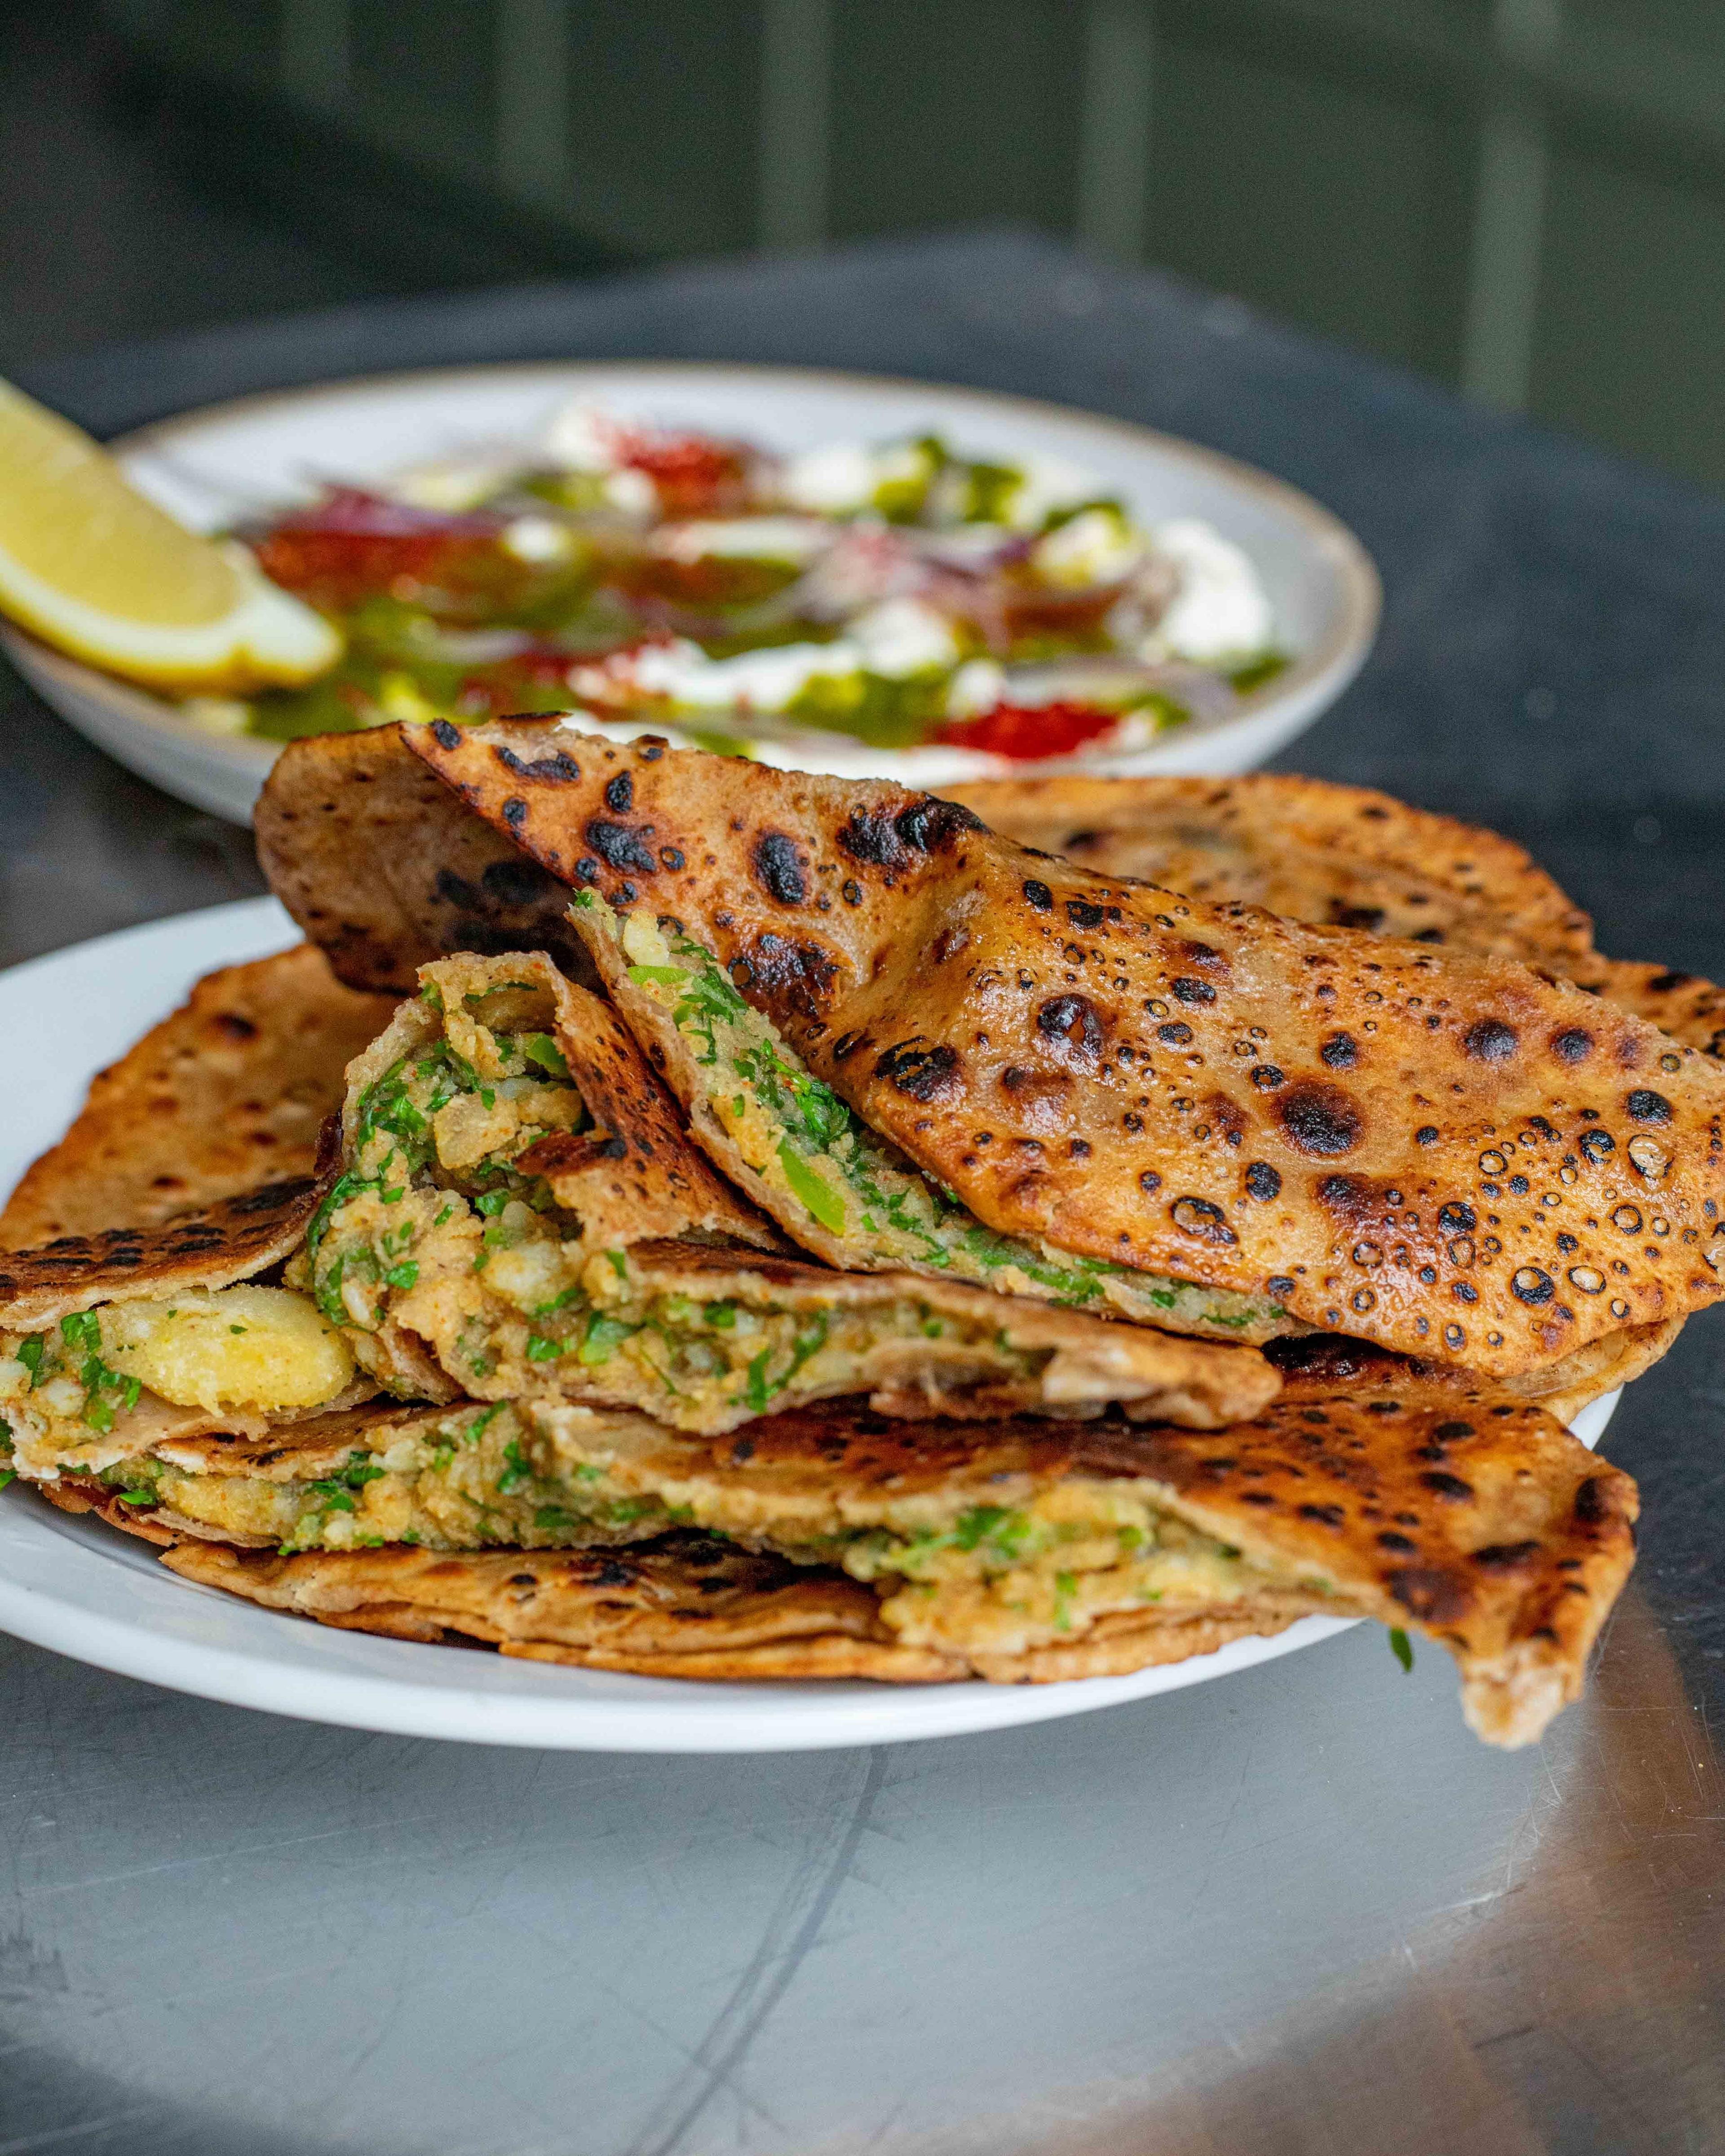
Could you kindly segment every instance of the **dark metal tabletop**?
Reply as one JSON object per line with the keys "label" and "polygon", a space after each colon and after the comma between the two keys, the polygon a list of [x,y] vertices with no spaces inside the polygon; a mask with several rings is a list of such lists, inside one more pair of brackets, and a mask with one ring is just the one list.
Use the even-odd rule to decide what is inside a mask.
{"label": "dark metal tabletop", "polygon": [[[1535,1751],[1491,1753],[1464,1730],[1446,1657],[1427,1651],[1404,1677],[1373,1626],[1224,1682],[1060,1723],[875,1752],[715,1760],[537,1754],[372,1737],[198,1702],[0,1640],[0,2156],[61,2149],[131,2156],[657,2156],[883,2150],[893,2156],[1379,2156],[1725,2150],[1725,1783],[1708,1729],[1725,1706],[1725,1321],[1702,1317],[1624,1402],[1605,1444],[1643,1487],[1642,1555],[1584,1702]],[[394,367],[493,358],[706,357],[832,365],[1027,393],[1151,423],[1263,465],[1311,491],[1353,525],[1384,574],[1385,629],[1365,675],[1288,761],[1497,826],[1528,844],[1595,917],[1604,950],[1720,976],[1725,855],[1725,506],[1155,278],[1101,272],[1045,242],[1009,234],[348,310],[43,365],[25,384],[101,433],[249,389]],[[0,675],[0,960],[260,888],[248,839],[131,779]]]}

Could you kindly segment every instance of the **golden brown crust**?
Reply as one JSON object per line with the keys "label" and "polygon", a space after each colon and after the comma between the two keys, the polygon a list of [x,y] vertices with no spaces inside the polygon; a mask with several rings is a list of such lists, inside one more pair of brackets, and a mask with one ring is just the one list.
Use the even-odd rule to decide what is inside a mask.
{"label": "golden brown crust", "polygon": [[556,883],[504,837],[468,813],[402,747],[395,728],[311,737],[288,745],[265,783],[254,818],[259,860],[272,889],[311,942],[323,948],[337,978],[357,988],[412,993],[419,966],[455,951],[547,950],[578,980],[590,980],[583,955],[565,925],[566,897]]}
{"label": "golden brown crust", "polygon": [[1014,1655],[975,1653],[968,1658],[975,1674],[989,1682],[1036,1684],[1132,1674],[1142,1668],[1168,1665],[1211,1653],[1243,1637],[1276,1635],[1317,1608],[1312,1599],[1265,1594],[1231,1609],[1202,1615],[1157,1611],[1109,1613],[1100,1618],[1082,1640],[1040,1645]]}
{"label": "golden brown crust", "polygon": [[27,1250],[69,1235],[90,1235],[116,1227],[144,1228],[272,1182],[312,1173],[321,1124],[341,1106],[345,1067],[390,1021],[393,998],[357,993],[334,979],[321,952],[303,944],[268,958],[220,970],[197,983],[186,1004],[92,1081],[85,1104],[67,1135],[27,1171],[0,1217],[0,1250]]}
{"label": "golden brown crust", "polygon": [[1676,972],[1654,963],[1605,959],[1594,954],[1573,964],[1577,985],[1654,1024],[1672,1039],[1718,1060],[1725,1060],[1725,989],[1702,978]]}
{"label": "golden brown crust", "polygon": [[[406,733],[408,745],[557,874],[685,921],[849,1104],[999,1230],[1278,1301],[1304,1322],[1506,1375],[1554,1362],[1593,1337],[1704,1306],[1722,1291],[1704,1255],[1725,1197],[1725,1072],[1621,1012],[1512,962],[1289,922],[1244,908],[1213,908],[1033,857],[978,828],[969,812],[889,785],[814,778],[643,742],[621,747],[551,720]],[[562,757],[556,781],[527,776]]]}
{"label": "golden brown crust", "polygon": [[297,1246],[327,1184],[327,1179],[299,1176],[151,1226],[63,1238],[39,1248],[0,1254],[0,1327],[23,1330],[116,1298],[156,1296],[182,1287],[220,1288],[259,1272],[288,1255]]}
{"label": "golden brown crust", "polygon": [[1498,1382],[1507,1394],[1532,1400],[1568,1427],[1586,1405],[1637,1378],[1669,1351],[1687,1320],[1678,1317],[1660,1323],[1629,1328],[1589,1344],[1548,1369]]}
{"label": "golden brown crust", "polygon": [[[870,1589],[840,1574],[691,1534],[611,1549],[444,1553],[414,1548],[278,1555],[217,1548],[192,1520],[124,1510],[105,1485],[71,1480],[52,1494],[69,1510],[91,1505],[132,1532],[185,1537],[167,1560],[180,1573],[326,1621],[425,1639],[459,1635],[601,1666],[687,1676],[981,1676],[994,1681],[1038,1681],[1124,1671],[1280,1630],[1307,1613],[1368,1617],[1426,1633],[1455,1656],[1470,1722],[1491,1743],[1529,1743],[1582,1685],[1588,1654],[1633,1562],[1634,1483],[1589,1452],[1537,1404],[1347,1341],[1309,1341],[1279,1400],[1254,1419],[1210,1435],[1165,1426],[1056,1424],[1027,1418],[986,1425],[891,1420],[848,1404],[763,1419],[738,1439],[691,1440],[618,1413],[593,1440],[619,1460],[644,1432],[643,1488],[672,1476],[687,1500],[716,1479],[747,1495],[762,1540],[796,1512],[799,1486],[841,1494],[848,1519],[874,1517],[873,1496],[939,1496],[950,1512],[975,1503],[1016,1505],[1070,1478],[1130,1482],[1157,1507],[1245,1557],[1235,1599],[1109,1613],[1076,1637],[1004,1655],[954,1636],[907,1662]],[[311,1429],[270,1448],[206,1453],[208,1471],[293,1474],[333,1452]],[[347,1417],[342,1438],[381,1446],[422,1411],[375,1409]],[[841,1655],[834,1637],[866,1644]]]}
{"label": "golden brown crust", "polygon": [[1293,775],[1255,773],[1232,779],[1067,778],[978,782],[951,791],[1001,834],[1109,875],[1139,877],[1214,904],[1242,901],[1311,924],[1342,926],[1515,958],[1562,976],[1717,1060],[1725,1060],[1725,990],[1703,978],[1645,963],[1603,959],[1593,948],[1589,919],[1522,849],[1493,832],[1411,808],[1382,793]]}
{"label": "golden brown crust", "polygon": [[354,1553],[309,1553],[285,1558],[187,1544],[163,1558],[180,1575],[322,1621],[426,1639],[455,1634],[549,1658],[614,1669],[665,1668],[665,1674],[711,1677],[879,1676],[916,1681],[963,1673],[947,1658],[899,1646],[880,1620],[874,1594],[839,1574],[798,1568],[698,1537],[680,1535],[649,1546],[572,1552],[492,1552],[452,1556],[400,1548]]}
{"label": "golden brown crust", "polygon": [[1055,777],[978,782],[949,789],[1001,834],[1112,877],[1132,876],[1213,904],[1241,901],[1293,919],[1368,931],[1548,965],[1591,951],[1591,922],[1522,848],[1492,832],[1414,808],[1376,790],[1291,775],[1255,773],[1233,778]]}
{"label": "golden brown crust", "polygon": [[159,1547],[172,1547],[180,1537],[181,1531],[167,1525],[150,1509],[126,1505],[117,1491],[91,1478],[61,1476],[56,1481],[33,1485],[54,1507],[74,1517],[93,1513],[108,1524]]}

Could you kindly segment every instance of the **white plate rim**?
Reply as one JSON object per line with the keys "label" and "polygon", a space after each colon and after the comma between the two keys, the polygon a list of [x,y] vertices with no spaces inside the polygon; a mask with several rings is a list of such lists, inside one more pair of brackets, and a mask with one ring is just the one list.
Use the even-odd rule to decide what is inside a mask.
{"label": "white plate rim", "polygon": [[[979,428],[1015,417],[1106,437],[1201,470],[1290,519],[1335,578],[1337,614],[1322,636],[1263,687],[1247,695],[1237,713],[1142,752],[1144,767],[1189,741],[1222,744],[1265,736],[1259,756],[1273,752],[1284,737],[1319,714],[1348,686],[1369,655],[1381,619],[1384,593],[1375,565],[1358,537],[1332,511],[1289,482],[1224,453],[1142,424],[1044,399],[912,377],[753,362],[664,361],[642,357],[604,361],[516,361],[396,369],[244,394],[178,413],[116,437],[105,445],[121,462],[174,449],[211,427],[334,400],[555,378],[577,395],[584,385],[648,379],[691,393],[739,378],[769,393],[773,388],[936,398],[974,412]],[[55,698],[56,708],[115,754],[122,749],[112,727],[138,726],[187,756],[203,758],[233,787],[262,780],[280,752],[280,745],[203,733],[181,719],[168,701],[52,649],[15,624],[0,623],[0,643],[39,689],[56,688],[70,701],[105,708],[107,728],[93,728]]]}
{"label": "white plate rim", "polygon": [[[1321,1642],[1359,1620],[1312,1617],[1271,1638],[1237,1640],[1212,1654],[1123,1676],[1015,1687],[969,1682],[923,1686],[850,1684],[719,1686],[562,1668],[332,1630],[255,1607],[168,1574],[149,1548],[101,1524],[57,1513],[22,1483],[0,1492],[0,1630],[89,1664],[194,1696],[320,1722],[413,1737],[561,1749],[655,1753],[770,1753],[924,1740],[1063,1718],[1209,1681]],[[196,975],[293,942],[293,927],[275,900],[257,898],[168,917],[36,957],[0,974],[11,1000],[127,971],[136,990],[152,962],[172,997],[194,975],[162,955],[190,946]],[[35,1131],[0,1149],[0,1178],[8,1187],[47,1138]],[[1595,1445],[1617,1401],[1613,1393],[1584,1410],[1576,1434]],[[0,1073],[22,1052],[11,1037],[0,1051]]]}

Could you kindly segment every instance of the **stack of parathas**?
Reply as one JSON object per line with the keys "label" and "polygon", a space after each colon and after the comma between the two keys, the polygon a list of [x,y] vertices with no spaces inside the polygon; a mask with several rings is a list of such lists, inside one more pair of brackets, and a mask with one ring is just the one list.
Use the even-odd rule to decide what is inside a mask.
{"label": "stack of parathas", "polygon": [[0,1225],[0,1388],[15,1469],[50,1499],[151,1537],[182,1575],[334,1625],[667,1676],[1038,1681],[1132,1671],[1327,1612],[1422,1630],[1455,1654],[1468,1721],[1491,1742],[1529,1742],[1568,1698],[1631,1561],[1635,1489],[1564,1428],[1581,1405],[1646,1367],[1720,1286],[1725,1096],[1717,990],[1594,953],[1587,920],[1508,843],[1367,793],[1296,779],[1032,782],[972,788],[959,803],[586,734],[578,716],[311,739],[283,756],[258,816],[265,869],[313,946],[218,977],[95,1086],[84,1118],[24,1182]]}

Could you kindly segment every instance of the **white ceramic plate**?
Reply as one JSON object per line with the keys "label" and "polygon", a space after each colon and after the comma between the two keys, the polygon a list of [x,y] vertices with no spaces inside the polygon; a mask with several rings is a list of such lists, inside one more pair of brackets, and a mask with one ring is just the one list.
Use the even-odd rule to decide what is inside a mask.
{"label": "white ceramic plate", "polygon": [[[947,388],[810,371],[726,366],[629,364],[497,367],[401,375],[238,400],[149,427],[111,445],[132,481],[190,526],[212,530],[304,494],[319,480],[372,480],[473,444],[532,442],[557,406],[578,394],[626,417],[711,429],[789,451],[839,438],[876,439],[932,430],[982,453],[1061,455],[1101,473],[1143,521],[1199,516],[1241,546],[1258,567],[1292,663],[1227,721],[1191,726],[1133,756],[1060,767],[1137,773],[1226,774],[1255,767],[1312,722],[1359,671],[1376,633],[1381,591],[1370,558],[1343,525],[1303,494],[1246,465],[1149,429],[1045,403]],[[129,767],[192,804],[244,823],[278,749],[259,740],[217,738],[184,722],[168,702],[115,681],[7,627],[0,637],[18,669],[69,721]],[[928,761],[912,775],[884,755],[878,770],[937,786],[967,773]],[[844,775],[862,776],[854,751],[839,750]],[[812,736],[805,767],[828,768]]]}
{"label": "white ceramic plate", "polygon": [[[1275,1638],[1239,1641],[1212,1654],[1124,1677],[1033,1686],[963,1683],[902,1688],[870,1683],[706,1685],[543,1666],[332,1630],[246,1604],[167,1573],[147,1547],[98,1523],[59,1514],[20,1484],[0,1492],[0,1630],[98,1666],[206,1697],[342,1725],[425,1737],[574,1749],[707,1753],[809,1749],[932,1738],[1063,1717],[1209,1681],[1303,1648],[1347,1628],[1348,1620],[1309,1618]],[[264,955],[298,939],[286,915],[272,899],[221,906],[104,937],[13,968],[2,976],[9,1021],[0,1051],[0,1093],[11,1106],[0,1142],[0,1189],[10,1190],[30,1161],[59,1136],[79,1109],[90,1075],[122,1052],[213,968]],[[1590,1446],[1602,1433],[1619,1396],[1615,1393],[1589,1406],[1575,1427]]]}

